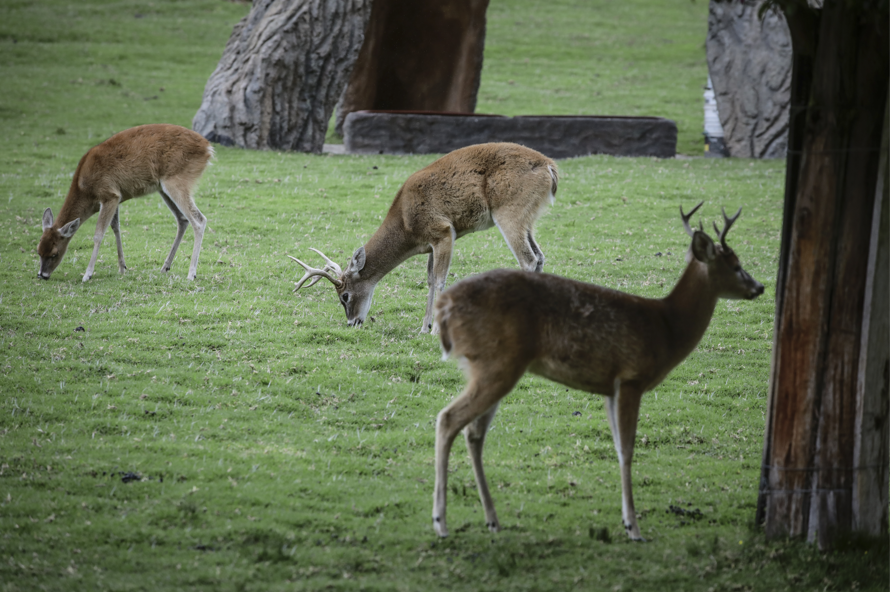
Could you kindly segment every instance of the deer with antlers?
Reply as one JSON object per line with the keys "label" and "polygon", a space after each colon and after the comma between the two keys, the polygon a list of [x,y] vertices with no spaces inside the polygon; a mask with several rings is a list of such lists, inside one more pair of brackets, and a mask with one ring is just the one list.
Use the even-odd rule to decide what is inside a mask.
{"label": "deer with antlers", "polygon": [[47,281],[63,258],[72,237],[86,219],[98,213],[92,256],[82,279],[87,282],[93,275],[100,246],[109,226],[115,234],[120,274],[126,271],[119,225],[119,207],[122,202],[158,191],[176,219],[178,228],[174,243],[161,269],[168,272],[187,227],[192,224],[195,238],[188,278],[194,280],[207,218],[196,207],[193,198],[194,188],[214,153],[211,144],[198,133],[180,126],[168,124],[149,124],[128,129],[116,134],[89,150],[81,159],[75,171],[69,191],[57,218],[53,217],[52,210],[48,207],[43,214],[43,232],[37,248],[40,261],[38,277]]}
{"label": "deer with antlers", "polygon": [[433,307],[437,294],[444,290],[455,240],[467,234],[497,226],[523,270],[541,272],[545,257],[533,237],[533,227],[536,220],[555,197],[558,179],[557,168],[552,160],[533,150],[513,143],[489,143],[462,148],[448,154],[410,176],[399,190],[382,224],[365,245],[355,250],[345,271],[320,251],[313,248],[325,261],[324,269],[314,268],[293,257],[306,271],[294,290],[313,285],[323,277],[334,285],[350,326],[361,326],[367,316],[376,285],[384,276],[410,257],[429,253],[427,268],[429,291],[422,332],[438,332],[433,322]]}
{"label": "deer with antlers", "polygon": [[752,300],[764,292],[764,286],[746,273],[725,237],[742,210],[731,218],[725,217],[722,232],[714,225],[719,241],[715,242],[700,228],[693,231],[688,222],[701,203],[687,215],[680,211],[684,226],[691,239],[685,271],[671,293],[663,299],[649,299],[556,276],[501,269],[465,279],[443,293],[435,306],[444,357],[456,357],[468,378],[465,390],[437,415],[433,525],[439,536],[446,537],[446,494],[449,452],[456,436],[463,428],[488,528],[493,532],[499,531],[499,523],[483,470],[482,453],[486,434],[500,402],[527,371],[580,390],[605,396],[606,413],[620,464],[623,524],[630,539],[641,540],[632,494],[631,467],[641,396],[656,385],[695,348],[706,330],[719,298]]}

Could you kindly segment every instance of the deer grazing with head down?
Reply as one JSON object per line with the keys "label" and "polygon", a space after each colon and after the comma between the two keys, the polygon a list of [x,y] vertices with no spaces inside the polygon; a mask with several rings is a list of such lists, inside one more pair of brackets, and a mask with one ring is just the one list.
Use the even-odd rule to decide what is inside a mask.
{"label": "deer grazing with head down", "polygon": [[92,255],[83,278],[84,283],[92,277],[101,243],[110,224],[115,235],[120,273],[126,272],[119,225],[119,205],[124,201],[158,191],[176,219],[178,228],[172,248],[162,268],[168,272],[186,229],[191,223],[195,238],[188,279],[195,279],[206,219],[193,202],[193,190],[214,152],[210,143],[198,133],[180,126],[165,124],[152,124],[131,128],[118,133],[89,150],[81,159],[75,171],[69,191],[57,218],[53,217],[51,209],[47,207],[43,216],[43,234],[36,249],[40,258],[39,278],[47,280],[61,261],[73,236],[83,222],[98,212]]}
{"label": "deer grazing with head down", "polygon": [[556,165],[552,160],[534,150],[512,143],[491,143],[470,146],[451,152],[410,176],[399,190],[382,224],[365,245],[356,249],[344,271],[320,251],[313,248],[326,262],[324,269],[313,268],[292,256],[306,271],[294,290],[313,285],[323,277],[333,283],[346,314],[348,326],[361,326],[367,316],[376,285],[384,276],[411,256],[429,253],[427,269],[429,291],[422,332],[437,331],[433,323],[433,307],[437,294],[444,290],[455,240],[467,234],[497,226],[521,267],[529,271],[542,271],[544,256],[533,237],[533,227],[536,220],[554,198],[558,180]]}
{"label": "deer grazing with head down", "polygon": [[494,533],[500,528],[483,469],[482,454],[486,434],[500,402],[527,371],[576,389],[605,396],[606,413],[620,464],[623,524],[630,539],[642,540],[632,497],[631,466],[640,404],[643,393],[657,386],[696,346],[706,330],[719,299],[755,299],[765,288],[742,269],[738,258],[726,242],[726,235],[741,211],[726,221],[715,242],[700,228],[693,231],[688,221],[701,204],[686,215],[680,210],[685,229],[692,239],[686,258],[687,267],[671,293],[663,299],[649,299],[561,277],[500,269],[459,281],[440,296],[436,308],[444,357],[456,357],[468,377],[465,390],[438,414],[436,427],[433,525],[439,536],[446,537],[446,498],[449,454],[455,437],[463,428],[488,528]]}

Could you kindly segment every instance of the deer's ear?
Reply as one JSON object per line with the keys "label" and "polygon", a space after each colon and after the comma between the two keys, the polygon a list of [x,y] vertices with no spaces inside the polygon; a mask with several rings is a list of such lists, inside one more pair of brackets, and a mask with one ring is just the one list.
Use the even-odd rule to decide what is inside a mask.
{"label": "deer's ear", "polygon": [[79,227],[81,223],[80,217],[59,228],[60,235],[64,238],[69,238],[75,234]]}
{"label": "deer's ear", "polygon": [[52,227],[53,221],[54,223],[54,218],[52,213],[51,208],[47,208],[43,214],[42,222],[42,226],[43,230]]}
{"label": "deer's ear", "polygon": [[366,260],[365,250],[363,246],[355,250],[348,266],[347,273],[355,273],[359,272],[365,267]]}
{"label": "deer's ear", "polygon": [[699,231],[695,231],[693,237],[691,248],[692,253],[695,259],[706,264],[712,262],[716,256],[716,249],[713,241],[706,233]]}

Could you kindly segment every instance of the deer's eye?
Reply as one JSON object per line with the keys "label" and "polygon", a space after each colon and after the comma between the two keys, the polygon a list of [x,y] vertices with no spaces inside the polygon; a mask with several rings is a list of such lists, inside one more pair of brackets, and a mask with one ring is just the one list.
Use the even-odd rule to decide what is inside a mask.
{"label": "deer's eye", "polygon": [[345,305],[349,302],[350,298],[350,294],[348,292],[344,292],[346,293],[341,294],[340,298],[341,302]]}
{"label": "deer's eye", "polygon": [[736,265],[734,268],[734,270],[737,274],[738,273],[742,271],[742,269],[740,265]]}

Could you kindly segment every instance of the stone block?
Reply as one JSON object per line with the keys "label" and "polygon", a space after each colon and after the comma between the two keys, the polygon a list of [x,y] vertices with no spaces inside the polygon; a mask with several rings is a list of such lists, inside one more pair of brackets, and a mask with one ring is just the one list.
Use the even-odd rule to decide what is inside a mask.
{"label": "stone block", "polygon": [[490,142],[514,142],[534,149],[552,158],[565,158],[598,154],[622,156],[649,156],[669,158],[676,154],[677,130],[675,122],[659,117],[569,116],[507,116],[479,114],[400,111],[356,111],[347,116],[344,126],[344,143],[347,154],[375,154],[446,153],[468,145]]}

